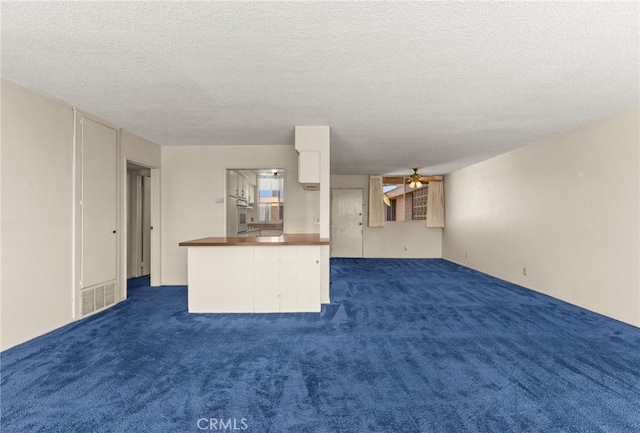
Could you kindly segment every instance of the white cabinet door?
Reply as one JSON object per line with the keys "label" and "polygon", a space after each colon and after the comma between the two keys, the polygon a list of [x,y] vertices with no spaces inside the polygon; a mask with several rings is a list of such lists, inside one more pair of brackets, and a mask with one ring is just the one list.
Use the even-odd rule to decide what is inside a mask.
{"label": "white cabinet door", "polygon": [[280,280],[279,269],[281,265],[280,251],[280,247],[259,246],[261,247],[254,247],[254,260],[253,264],[254,286],[254,298],[255,312],[263,313],[266,312],[276,312],[280,311]]}
{"label": "white cabinet door", "polygon": [[214,309],[217,311],[240,313],[254,312],[254,303],[253,276],[247,270],[247,263],[253,262],[253,257],[254,249],[240,246],[229,246],[231,247],[212,248],[217,254],[218,271],[214,277],[217,285],[215,290],[219,295],[215,301]]}
{"label": "white cabinet door", "polygon": [[234,170],[227,170],[227,187],[228,195],[232,197],[243,198],[248,198],[248,181],[246,177],[242,174]]}
{"label": "white cabinet door", "polygon": [[246,178],[242,175],[238,173],[237,177],[238,181],[238,195],[239,197],[246,198],[247,193],[246,188]]}
{"label": "white cabinet door", "polygon": [[285,246],[279,247],[281,251],[280,272],[280,312],[319,312],[321,307],[320,298],[320,246]]}
{"label": "white cabinet door", "polygon": [[188,247],[188,312],[197,313],[211,312],[216,313],[250,313],[254,311],[254,287],[253,275],[246,268],[248,263],[253,263],[254,248],[239,246],[227,246],[223,247]]}
{"label": "white cabinet door", "polygon": [[249,205],[253,205],[255,202],[255,185],[248,183],[247,184],[247,196]]}
{"label": "white cabinet door", "polygon": [[320,152],[304,152],[300,152],[298,158],[298,179],[301,184],[320,184]]}
{"label": "white cabinet door", "polygon": [[298,158],[298,181],[305,190],[319,190],[320,184],[320,152],[308,152],[300,152]]}
{"label": "white cabinet door", "polygon": [[238,197],[238,175],[235,171],[231,170],[227,170],[227,185],[228,195],[234,197]]}

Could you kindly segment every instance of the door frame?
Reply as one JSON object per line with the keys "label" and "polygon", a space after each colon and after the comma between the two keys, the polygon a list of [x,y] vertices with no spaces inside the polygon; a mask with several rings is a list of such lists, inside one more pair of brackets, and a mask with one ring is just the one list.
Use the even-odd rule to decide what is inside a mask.
{"label": "door frame", "polygon": [[150,285],[154,287],[161,285],[161,244],[160,191],[160,168],[150,163],[126,156],[123,156],[119,165],[121,172],[119,177],[121,185],[120,192],[122,197],[119,218],[122,227],[123,237],[121,246],[119,250],[120,259],[119,262],[123,271],[120,275],[119,281],[121,289],[121,300],[127,299],[128,295],[126,280],[127,280],[127,240],[129,235],[127,225],[128,202],[127,185],[127,165],[129,162],[142,167],[149,169],[151,174],[150,184],[151,194],[150,216],[151,220],[150,259]]}
{"label": "door frame", "polygon": [[[127,184],[125,190],[126,194],[124,198],[125,203],[125,242],[127,246],[126,251],[127,256],[126,279],[145,275],[142,268],[144,247],[143,235],[144,207],[144,176],[141,172],[142,167],[135,165],[141,169],[134,169],[129,167],[129,161],[127,161],[127,174],[126,178]],[[147,208],[147,213],[151,210]],[[131,251],[129,246],[133,246]],[[128,254],[133,251],[133,255]]]}

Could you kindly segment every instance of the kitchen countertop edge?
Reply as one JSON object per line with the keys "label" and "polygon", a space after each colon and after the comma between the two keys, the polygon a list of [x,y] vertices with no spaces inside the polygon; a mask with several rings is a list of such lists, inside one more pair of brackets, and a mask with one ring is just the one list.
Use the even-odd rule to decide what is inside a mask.
{"label": "kitchen countertop edge", "polygon": [[330,240],[326,238],[322,238],[317,234],[283,234],[285,235],[266,237],[210,237],[187,241],[178,243],[180,247],[220,246],[271,246],[294,245],[330,245]]}

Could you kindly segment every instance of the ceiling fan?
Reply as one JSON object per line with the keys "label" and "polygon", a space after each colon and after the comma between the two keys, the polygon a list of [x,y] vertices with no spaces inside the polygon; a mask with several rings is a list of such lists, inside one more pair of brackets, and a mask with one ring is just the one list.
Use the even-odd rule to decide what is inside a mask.
{"label": "ceiling fan", "polygon": [[423,176],[418,173],[418,168],[413,168],[413,173],[408,176],[385,176],[384,179],[385,183],[390,184],[401,184],[406,182],[410,188],[420,188],[423,183],[434,182],[440,182],[443,180],[441,178],[433,176]]}
{"label": "ceiling fan", "polygon": [[[429,176],[423,176],[418,173],[418,168],[413,168],[413,173],[408,176],[385,176],[383,179],[385,184],[402,184],[406,182],[410,188],[421,188],[423,183],[434,182],[440,182],[443,180],[439,177]],[[387,195],[383,193],[383,201],[387,206],[391,206],[391,202]]]}

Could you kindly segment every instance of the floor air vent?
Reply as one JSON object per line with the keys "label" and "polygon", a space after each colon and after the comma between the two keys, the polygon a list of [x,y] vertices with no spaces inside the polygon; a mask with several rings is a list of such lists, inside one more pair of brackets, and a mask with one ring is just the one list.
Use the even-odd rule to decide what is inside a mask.
{"label": "floor air vent", "polygon": [[84,316],[109,306],[115,303],[116,296],[115,295],[115,282],[113,281],[81,290],[81,315]]}

